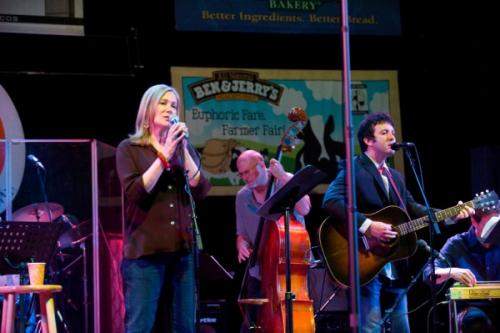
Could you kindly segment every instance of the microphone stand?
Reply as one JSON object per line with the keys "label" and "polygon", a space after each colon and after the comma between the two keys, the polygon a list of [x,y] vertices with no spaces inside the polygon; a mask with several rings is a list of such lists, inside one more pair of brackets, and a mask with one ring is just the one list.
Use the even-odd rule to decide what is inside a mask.
{"label": "microphone stand", "polygon": [[[402,293],[399,294],[397,298],[396,298],[392,307],[386,310],[384,316],[381,320],[379,324],[382,328],[382,332],[391,332],[390,325],[387,324],[387,321],[394,311],[394,310],[399,304],[403,298],[408,292],[415,284],[416,282],[421,276],[424,270],[425,270],[426,264],[424,264],[418,273],[418,274],[413,277],[410,283],[405,289]],[[433,261],[432,254],[429,259]],[[389,329],[386,328],[386,326],[389,326]]]}
{"label": "microphone stand", "polygon": [[356,333],[361,331],[360,323],[363,321],[362,314],[360,310],[361,306],[360,273],[358,251],[358,216],[356,196],[356,180],[354,159],[353,122],[351,80],[350,43],[349,12],[348,0],[340,0],[341,21],[342,51],[343,67],[342,78],[344,109],[343,107],[344,123],[344,135],[346,154],[346,173],[345,180],[347,188],[346,191],[346,205],[348,240],[348,251],[349,279],[351,287],[349,291],[350,300],[349,317],[349,324],[350,332]]}
{"label": "microphone stand", "polygon": [[[45,208],[47,212],[48,220],[47,222],[52,222],[52,216],[48,200],[45,183],[46,179],[46,171],[40,164],[35,164],[40,185],[40,188]],[[26,295],[28,300],[29,304],[27,312],[23,315],[27,317],[30,316],[30,311],[33,316],[35,309],[34,306],[34,295]],[[40,217],[44,215],[39,213],[38,208],[35,208],[37,222],[40,222]],[[24,331],[26,322],[26,317],[21,322],[20,326],[20,331]]]}
{"label": "microphone stand", "polygon": [[[434,214],[430,207],[429,203],[427,199],[423,185],[423,179],[420,179],[416,171],[415,167],[414,162],[411,155],[406,148],[404,150],[405,154],[413,172],[414,176],[423,198],[429,219],[430,226],[429,231],[429,245],[431,253],[430,253],[431,277],[430,276],[431,284],[431,306],[434,307],[436,306],[436,294],[435,289],[436,283],[435,264],[434,260],[435,256],[433,245],[435,236],[440,234],[439,226],[436,219]],[[433,312],[432,317],[432,323],[434,324],[436,320],[435,316],[435,312]],[[430,325],[432,326],[431,332],[434,332],[434,325]],[[417,146],[414,146],[415,151]]]}
{"label": "microphone stand", "polygon": [[[189,198],[192,214],[192,228],[191,228],[193,240],[193,248],[192,252],[193,260],[193,266],[195,286],[194,296],[195,300],[195,332],[200,332],[200,298],[199,287],[200,283],[199,274],[199,252],[203,250],[203,246],[200,232],[198,227],[196,211],[195,210],[195,202],[192,195],[189,183],[189,177],[188,172],[184,169],[185,165],[184,146],[179,149],[181,151],[178,156],[179,156],[180,163],[183,169],[183,173],[185,178],[185,190]],[[190,149],[187,149],[188,154]],[[190,145],[189,141],[187,145]]]}
{"label": "microphone stand", "polygon": [[[48,200],[48,197],[46,192],[45,181],[46,177],[45,169],[43,169],[38,165],[36,165],[37,172],[40,184],[40,187],[43,199],[45,206],[46,211],[47,209],[48,218],[48,222],[52,222],[52,216]],[[39,217],[37,214],[37,218],[39,221]],[[41,169],[44,173],[42,174]]]}

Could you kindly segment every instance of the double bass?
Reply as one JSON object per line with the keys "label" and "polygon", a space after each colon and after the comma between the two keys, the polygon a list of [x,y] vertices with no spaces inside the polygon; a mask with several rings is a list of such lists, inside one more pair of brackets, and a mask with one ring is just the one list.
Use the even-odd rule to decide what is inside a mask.
{"label": "double bass", "polygon": [[[238,301],[244,317],[246,317],[247,305],[258,306],[257,322],[254,327],[254,332],[277,333],[284,333],[287,327],[286,290],[286,278],[285,217],[281,216],[277,221],[260,219],[259,225],[254,245],[254,249],[248,263]],[[290,213],[289,226],[290,268],[291,289],[294,293],[292,310],[293,325],[292,332],[297,333],[315,333],[313,303],[309,296],[307,284],[307,274],[309,266],[310,242],[308,233],[304,225],[299,222]],[[302,108],[294,107],[288,114],[288,119],[293,122],[286,131],[278,146],[276,159],[280,162],[283,152],[291,151],[296,137],[307,121],[307,116]],[[262,298],[257,299],[244,297],[246,290],[247,271],[256,264],[260,265],[261,281],[261,292]],[[266,200],[271,196],[274,189],[274,180],[271,175],[268,185]]]}

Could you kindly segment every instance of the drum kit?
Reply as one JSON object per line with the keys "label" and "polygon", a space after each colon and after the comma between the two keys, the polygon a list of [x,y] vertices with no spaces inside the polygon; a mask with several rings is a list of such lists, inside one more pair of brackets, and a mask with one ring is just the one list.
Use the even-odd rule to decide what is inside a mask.
{"label": "drum kit", "polygon": [[57,203],[34,203],[16,210],[13,214],[12,221],[37,222],[47,222],[66,223],[67,225],[66,231],[61,234],[58,241],[59,250],[66,249],[77,246],[91,236],[91,224],[89,220],[80,223],[73,217],[69,215],[65,215],[63,206]]}
{"label": "drum kit", "polygon": [[51,222],[56,220],[63,215],[64,209],[62,205],[55,203],[35,203],[24,207],[17,210],[13,213],[13,221],[36,222]]}
{"label": "drum kit", "polygon": [[88,301],[85,284],[87,279],[86,264],[87,259],[85,246],[86,240],[92,237],[92,224],[90,219],[79,223],[77,218],[71,215],[65,214],[63,206],[57,203],[49,202],[44,202],[40,203],[34,203],[19,209],[13,212],[12,219],[14,221],[50,223],[64,223],[63,231],[59,237],[57,242],[57,246],[53,260],[48,266],[49,271],[47,273],[52,283],[63,284],[63,292],[61,296],[65,298],[59,309],[62,309],[63,313],[59,313],[62,327],[61,331],[74,332],[78,331],[78,327],[83,327],[81,311],[87,311],[86,307],[82,309]]}

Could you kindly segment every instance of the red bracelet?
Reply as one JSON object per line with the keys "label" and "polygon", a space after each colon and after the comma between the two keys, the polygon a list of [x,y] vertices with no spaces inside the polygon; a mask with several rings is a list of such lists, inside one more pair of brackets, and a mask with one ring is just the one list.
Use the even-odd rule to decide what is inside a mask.
{"label": "red bracelet", "polygon": [[164,154],[158,151],[157,156],[160,160],[162,164],[165,169],[170,169],[170,167],[171,167],[169,162],[166,158]]}

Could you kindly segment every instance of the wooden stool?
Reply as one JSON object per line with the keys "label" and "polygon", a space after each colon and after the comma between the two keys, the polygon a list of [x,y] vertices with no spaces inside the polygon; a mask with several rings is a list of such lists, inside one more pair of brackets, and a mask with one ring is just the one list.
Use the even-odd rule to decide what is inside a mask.
{"label": "wooden stool", "polygon": [[39,294],[41,318],[42,330],[43,333],[56,333],[57,329],[55,317],[55,311],[53,295],[54,292],[59,292],[63,289],[61,285],[22,285],[18,286],[6,286],[0,287],[0,293],[4,296],[2,317],[1,326],[1,333],[14,333],[15,325],[16,308],[15,310],[16,295],[19,294],[34,293]]}

